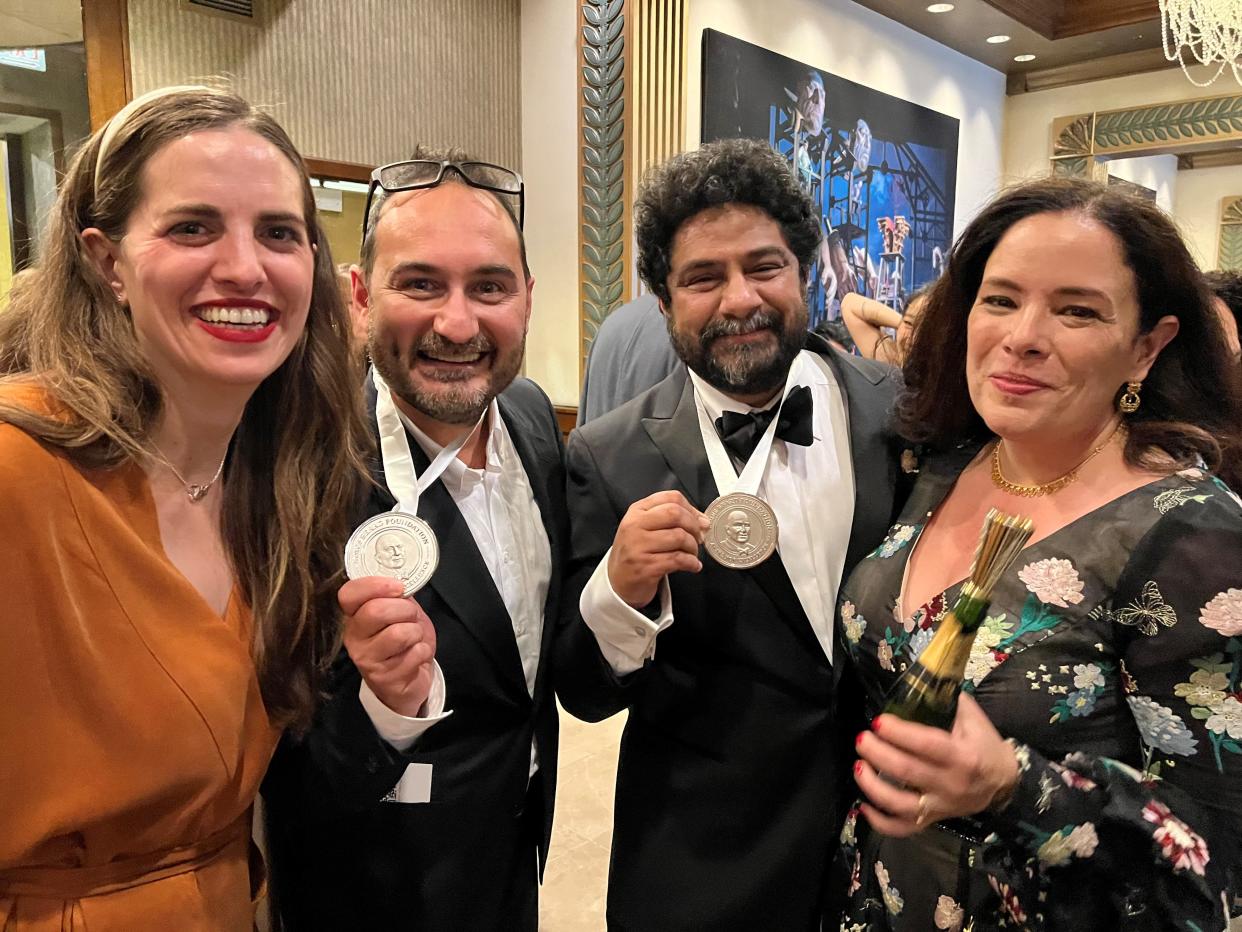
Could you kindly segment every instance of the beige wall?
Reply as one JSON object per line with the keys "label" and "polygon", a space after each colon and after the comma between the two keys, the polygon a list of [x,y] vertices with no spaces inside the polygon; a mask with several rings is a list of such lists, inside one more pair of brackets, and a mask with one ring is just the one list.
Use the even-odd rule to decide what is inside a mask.
{"label": "beige wall", "polygon": [[1231,195],[1242,195],[1242,165],[1216,168],[1205,168],[1178,172],[1174,198],[1176,219],[1192,251],[1204,269],[1215,269],[1218,259],[1218,236],[1221,199]]}
{"label": "beige wall", "polygon": [[577,405],[579,398],[578,348],[577,137],[576,99],[577,5],[573,0],[523,0],[521,13],[522,69],[522,171],[527,189],[526,224],[528,258],[536,283],[527,349],[526,374],[540,384],[556,404]]}
{"label": "beige wall", "polygon": [[243,97],[268,105],[306,156],[374,164],[406,157],[416,142],[462,145],[484,159],[517,166],[521,157],[519,0],[288,0],[258,3],[255,25],[180,8],[173,0],[129,0],[129,27],[134,94],[156,87],[223,75]]}
{"label": "beige wall", "polygon": [[1176,155],[1166,154],[1113,160],[1108,163],[1108,170],[1110,175],[1142,186],[1156,192],[1156,203],[1166,211],[1172,213],[1174,209],[1175,190],[1178,172]]}

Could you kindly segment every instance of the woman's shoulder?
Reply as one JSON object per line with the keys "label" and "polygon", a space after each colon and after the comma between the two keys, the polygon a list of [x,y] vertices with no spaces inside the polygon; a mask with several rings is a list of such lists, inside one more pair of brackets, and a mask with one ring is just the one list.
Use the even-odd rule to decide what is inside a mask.
{"label": "woman's shoulder", "polygon": [[1204,523],[1232,526],[1242,534],[1242,498],[1221,479],[1198,467],[1180,470],[1153,482],[1144,488],[1151,507],[1158,517],[1152,530],[1165,530]]}
{"label": "woman's shoulder", "polygon": [[29,383],[0,384],[0,493],[7,498],[13,493],[29,494],[38,487],[62,483],[61,468],[64,457],[19,425],[5,420],[3,408],[22,409],[36,415],[55,417],[63,410],[44,389]]}

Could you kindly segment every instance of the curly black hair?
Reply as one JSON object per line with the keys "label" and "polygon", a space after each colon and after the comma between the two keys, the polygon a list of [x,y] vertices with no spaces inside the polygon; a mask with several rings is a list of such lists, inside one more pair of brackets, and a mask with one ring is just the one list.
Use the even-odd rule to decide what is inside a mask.
{"label": "curly black hair", "polygon": [[672,240],[683,223],[707,208],[733,203],[751,205],[764,211],[779,225],[787,245],[799,263],[800,274],[805,283],[821,237],[820,219],[811,199],[800,186],[785,159],[764,142],[750,139],[725,139],[706,144],[697,150],[676,155],[647,173],[635,204],[634,221],[638,252],[638,271],[645,284],[663,301],[669,301],[667,280],[670,270]]}

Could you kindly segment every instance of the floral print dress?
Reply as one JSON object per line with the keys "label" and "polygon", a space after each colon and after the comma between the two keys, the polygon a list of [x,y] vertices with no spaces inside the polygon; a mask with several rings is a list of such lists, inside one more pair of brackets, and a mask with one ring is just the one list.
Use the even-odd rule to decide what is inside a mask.
{"label": "floral print dress", "polygon": [[[999,814],[937,825],[909,839],[886,838],[872,830],[854,805],[843,828],[834,879],[846,903],[839,929],[914,932],[1001,929],[1064,930],[1223,930],[1240,891],[1242,816],[1242,504],[1228,487],[1196,470],[1186,470],[1127,493],[1027,548],[997,588],[973,649],[965,684],[1003,736],[1014,740],[1022,773],[1011,803]],[[897,615],[906,562],[927,520],[952,487],[967,455],[926,462],[905,509],[879,548],[861,562],[842,589],[839,630],[863,685],[868,714],[877,715],[891,686],[929,642],[961,586],[960,582],[905,619]],[[834,914],[823,929],[839,928]]]}

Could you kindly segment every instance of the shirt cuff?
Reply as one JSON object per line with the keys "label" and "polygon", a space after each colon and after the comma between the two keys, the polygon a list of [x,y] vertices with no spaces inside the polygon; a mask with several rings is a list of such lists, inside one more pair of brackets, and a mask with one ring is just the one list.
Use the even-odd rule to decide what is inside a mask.
{"label": "shirt cuff", "polygon": [[373,692],[364,678],[360,686],[359,699],[378,734],[397,751],[404,752],[412,746],[416,739],[435,724],[452,714],[451,710],[444,711],[446,692],[445,682],[439,663],[433,660],[433,679],[428,698],[421,710],[423,714],[416,717],[403,716],[388,708]]}
{"label": "shirt cuff", "polygon": [[645,662],[654,658],[656,636],[673,622],[671,591],[666,577],[660,580],[658,592],[660,613],[654,621],[624,602],[613,590],[606,570],[611,549],[604,556],[585,587],[580,598],[579,608],[582,618],[594,634],[605,659],[616,675],[623,676],[641,669]]}

